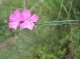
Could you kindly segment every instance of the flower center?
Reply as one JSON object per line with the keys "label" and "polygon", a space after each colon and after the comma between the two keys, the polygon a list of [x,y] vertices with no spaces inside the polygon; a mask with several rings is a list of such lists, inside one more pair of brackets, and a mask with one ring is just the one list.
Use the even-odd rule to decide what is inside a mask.
{"label": "flower center", "polygon": [[25,21],[20,21],[20,23],[23,23]]}

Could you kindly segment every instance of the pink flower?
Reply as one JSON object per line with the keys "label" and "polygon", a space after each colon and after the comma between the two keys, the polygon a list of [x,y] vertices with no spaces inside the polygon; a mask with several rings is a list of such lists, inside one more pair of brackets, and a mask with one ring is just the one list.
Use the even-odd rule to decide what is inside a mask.
{"label": "pink flower", "polygon": [[21,30],[25,28],[29,28],[27,29],[32,30],[35,24],[33,23],[36,22],[38,20],[39,16],[35,14],[33,14],[32,18],[31,15],[31,11],[29,10],[24,10],[21,14],[19,10],[15,10],[13,14],[9,14],[11,15],[9,16],[10,22],[8,26],[10,27],[8,28],[12,28],[16,30],[18,26],[19,26]]}

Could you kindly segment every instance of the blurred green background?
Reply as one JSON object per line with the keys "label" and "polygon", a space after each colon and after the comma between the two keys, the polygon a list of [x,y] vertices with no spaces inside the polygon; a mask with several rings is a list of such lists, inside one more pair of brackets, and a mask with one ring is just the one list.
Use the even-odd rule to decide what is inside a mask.
{"label": "blurred green background", "polygon": [[11,29],[8,28],[9,17],[10,13],[13,13],[15,9],[19,9],[21,11],[25,9],[29,9],[33,12],[31,13],[35,13],[39,15],[39,19],[37,23],[43,23],[51,21],[60,20],[58,21],[69,20],[80,20],[80,0],[0,0],[0,59],[79,59],[80,57],[80,28],[79,23],[77,26],[76,24],[74,25],[68,24],[52,26],[39,26],[35,25],[38,27],[36,27],[31,31],[27,29],[25,29],[21,31],[19,29],[15,30]]}

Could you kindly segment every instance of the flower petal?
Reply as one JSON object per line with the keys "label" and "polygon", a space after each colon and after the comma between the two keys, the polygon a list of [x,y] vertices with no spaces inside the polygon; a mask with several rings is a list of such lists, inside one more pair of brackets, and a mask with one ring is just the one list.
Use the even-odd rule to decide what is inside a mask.
{"label": "flower petal", "polygon": [[14,13],[15,14],[10,14],[9,18],[10,20],[11,21],[17,22],[16,21],[20,22],[22,19],[20,13],[20,11],[19,10],[15,10]]}
{"label": "flower petal", "polygon": [[31,11],[29,10],[24,10],[22,13],[22,15],[26,20],[30,18],[31,14]]}
{"label": "flower petal", "polygon": [[16,30],[19,24],[18,22],[10,22],[8,26],[10,27],[8,28],[12,28]]}
{"label": "flower petal", "polygon": [[20,24],[20,28],[21,30],[25,28],[29,28],[27,29],[32,30],[34,26],[34,23],[31,23],[27,21],[23,22],[25,23]]}
{"label": "flower petal", "polygon": [[18,9],[14,11],[14,14],[17,16],[15,17],[20,17],[20,11]]}
{"label": "flower petal", "polygon": [[33,15],[30,19],[31,22],[36,22],[39,18],[39,16],[35,14],[33,14]]}
{"label": "flower petal", "polygon": [[10,14],[9,18],[11,22],[12,21],[16,21],[16,16],[14,14]]}

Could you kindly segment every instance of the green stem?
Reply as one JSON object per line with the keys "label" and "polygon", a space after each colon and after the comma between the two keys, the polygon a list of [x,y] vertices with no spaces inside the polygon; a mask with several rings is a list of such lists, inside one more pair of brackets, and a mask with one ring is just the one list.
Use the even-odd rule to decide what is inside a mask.
{"label": "green stem", "polygon": [[62,21],[53,21],[42,23],[36,23],[36,26],[45,26],[58,25],[69,24],[73,25],[71,24],[77,24],[77,26],[79,21],[80,23],[80,20],[64,20]]}

